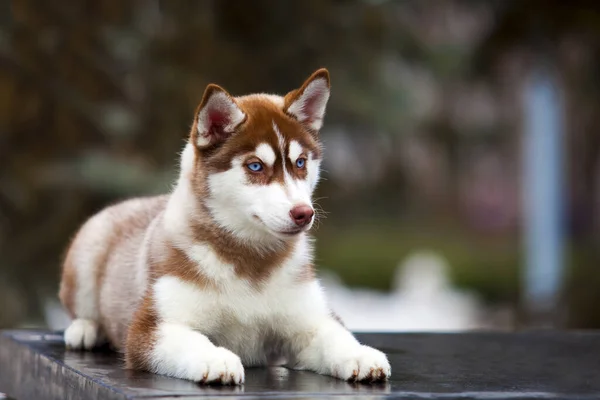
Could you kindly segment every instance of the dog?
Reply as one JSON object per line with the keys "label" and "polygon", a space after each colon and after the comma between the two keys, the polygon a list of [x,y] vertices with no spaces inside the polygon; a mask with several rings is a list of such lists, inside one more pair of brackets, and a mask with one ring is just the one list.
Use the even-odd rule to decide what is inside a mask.
{"label": "dog", "polygon": [[72,240],[64,259],[59,297],[73,320],[64,333],[66,348],[76,350],[90,350],[107,341],[118,350],[124,352],[125,367],[207,384],[242,385],[245,379],[244,367],[283,365],[291,369],[306,370],[350,381],[385,381],[390,377],[391,368],[385,353],[360,343],[329,308],[322,288],[314,273],[312,241],[308,233],[316,218],[311,198],[319,179],[322,150],[319,137],[330,93],[330,78],[327,69],[318,69],[298,88],[284,95],[257,94],[235,97],[218,85],[208,84],[195,114],[189,137],[181,154],[179,177],[170,195],[134,198],[107,207],[86,221]]}

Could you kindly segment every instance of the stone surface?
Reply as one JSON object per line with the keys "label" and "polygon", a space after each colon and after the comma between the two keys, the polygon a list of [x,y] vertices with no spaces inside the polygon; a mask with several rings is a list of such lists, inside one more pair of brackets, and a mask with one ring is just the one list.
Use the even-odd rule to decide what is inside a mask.
{"label": "stone surface", "polygon": [[393,370],[390,383],[375,385],[356,385],[308,372],[290,371],[284,368],[254,368],[246,370],[246,384],[242,387],[203,387],[190,382],[145,373],[122,370],[119,356],[106,350],[90,353],[70,352],[65,350],[59,334],[29,331],[7,331],[0,334],[0,392],[7,393],[18,400],[71,399],[132,399],[149,398],[162,399],[173,398],[196,399],[208,397],[253,399],[251,398],[403,398],[461,398],[501,399],[510,398],[554,398],[561,399],[600,398],[600,332],[465,333],[457,334],[362,334],[357,336],[364,342],[379,348],[389,355]]}

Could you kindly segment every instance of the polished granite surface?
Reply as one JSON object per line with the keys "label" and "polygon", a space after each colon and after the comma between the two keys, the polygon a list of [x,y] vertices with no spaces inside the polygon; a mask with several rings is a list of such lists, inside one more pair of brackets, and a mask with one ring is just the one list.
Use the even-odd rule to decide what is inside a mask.
{"label": "polished granite surface", "polygon": [[383,384],[353,384],[308,372],[292,371],[282,368],[246,368],[246,383],[241,387],[204,387],[190,382],[144,373],[124,370],[118,355],[108,351],[86,353],[65,351],[59,334],[33,331],[4,331],[0,337],[0,392],[5,392],[20,400],[29,399],[88,398],[92,399],[161,398],[241,397],[247,398],[461,398],[503,399],[508,398],[600,398],[600,332],[463,333],[457,334],[359,334],[359,339],[386,352],[392,365],[392,380]]}

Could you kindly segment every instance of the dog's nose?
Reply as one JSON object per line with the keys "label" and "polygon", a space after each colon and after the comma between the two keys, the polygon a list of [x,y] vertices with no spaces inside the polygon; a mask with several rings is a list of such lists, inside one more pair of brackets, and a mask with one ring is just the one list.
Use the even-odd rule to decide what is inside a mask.
{"label": "dog's nose", "polygon": [[292,208],[290,212],[290,215],[294,221],[298,226],[302,227],[309,224],[314,214],[313,210],[310,206],[306,205],[299,205]]}

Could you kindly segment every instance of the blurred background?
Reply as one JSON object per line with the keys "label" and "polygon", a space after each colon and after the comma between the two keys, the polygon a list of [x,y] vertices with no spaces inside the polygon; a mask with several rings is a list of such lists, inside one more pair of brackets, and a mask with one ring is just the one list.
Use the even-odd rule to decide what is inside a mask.
{"label": "blurred background", "polygon": [[66,320],[57,299],[61,258],[69,239],[85,219],[108,204],[132,196],[167,192],[175,177],[177,158],[206,84],[216,82],[236,95],[259,91],[283,94],[299,85],[314,69],[324,66],[330,70],[333,89],[322,137],[325,146],[324,177],[316,197],[326,215],[317,226],[317,264],[333,307],[353,330],[419,331],[543,327],[600,329],[600,2],[592,0],[476,0],[336,0],[90,1],[0,1],[0,327],[65,327]]}

